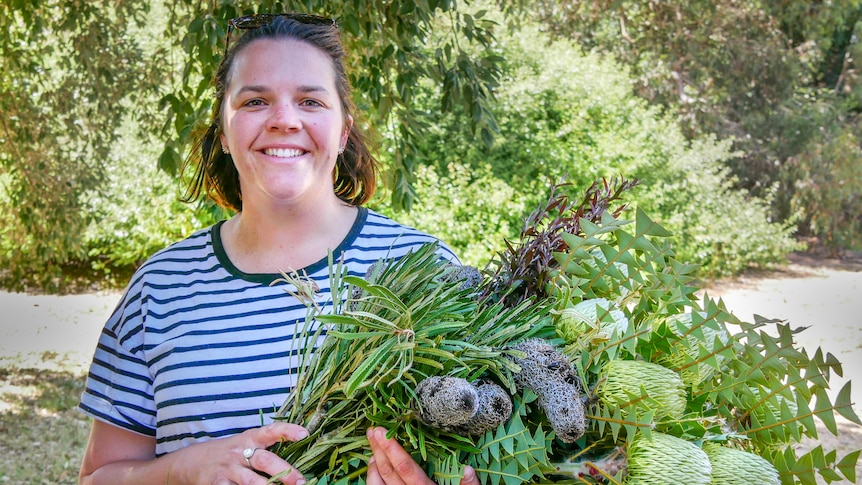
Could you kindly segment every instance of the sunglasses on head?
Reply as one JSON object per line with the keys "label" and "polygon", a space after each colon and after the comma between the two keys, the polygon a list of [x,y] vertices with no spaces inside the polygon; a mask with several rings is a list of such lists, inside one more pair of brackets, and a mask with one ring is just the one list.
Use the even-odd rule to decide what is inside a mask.
{"label": "sunglasses on head", "polygon": [[255,29],[270,24],[277,18],[283,18],[297,21],[304,24],[337,27],[336,19],[326,17],[308,14],[286,13],[279,14],[257,14],[234,18],[229,21],[226,34],[226,41],[224,57],[226,58],[228,51],[232,32],[234,29],[249,30]]}

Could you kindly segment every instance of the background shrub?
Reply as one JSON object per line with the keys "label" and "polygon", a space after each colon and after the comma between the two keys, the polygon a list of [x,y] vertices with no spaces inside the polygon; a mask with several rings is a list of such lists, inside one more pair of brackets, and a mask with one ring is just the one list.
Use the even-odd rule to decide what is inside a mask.
{"label": "background shrub", "polygon": [[205,205],[191,205],[179,201],[182,189],[180,182],[177,178],[159,169],[152,161],[158,158],[158,144],[141,140],[132,130],[133,126],[127,124],[106,168],[104,185],[97,191],[90,191],[85,198],[85,205],[92,216],[91,223],[84,234],[84,244],[88,252],[88,257],[94,268],[109,274],[114,267],[135,267],[159,250],[199,229],[214,223],[222,215],[215,211],[209,211]]}
{"label": "background shrub", "polygon": [[547,198],[550,185],[565,177],[575,197],[598,178],[618,176],[641,179],[643,185],[626,195],[632,203],[642,205],[676,235],[676,251],[684,261],[703,265],[702,276],[727,275],[749,267],[781,262],[788,252],[801,247],[791,238],[792,226],[771,222],[768,200],[753,198],[735,189],[724,163],[735,156],[728,141],[720,142],[709,136],[687,141],[671,111],[662,112],[634,95],[628,71],[607,57],[583,53],[569,41],[551,41],[538,30],[524,26],[517,36],[502,35],[498,40],[507,64],[504,80],[496,92],[495,116],[500,130],[497,142],[491,148],[463,136],[453,136],[466,114],[459,112],[432,114],[438,93],[428,86],[429,124],[435,127],[419,151],[427,154],[434,171],[419,171],[417,179],[421,199],[411,214],[394,216],[440,236],[454,246],[469,263],[483,266],[503,242],[493,236],[515,237],[520,218]]}

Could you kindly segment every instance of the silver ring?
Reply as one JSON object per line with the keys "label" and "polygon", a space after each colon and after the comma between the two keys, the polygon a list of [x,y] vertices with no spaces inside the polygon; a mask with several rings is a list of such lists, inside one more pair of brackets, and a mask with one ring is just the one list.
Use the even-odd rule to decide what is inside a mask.
{"label": "silver ring", "polygon": [[253,469],[253,467],[250,462],[250,460],[258,448],[248,448],[244,449],[242,454],[246,461],[249,468]]}

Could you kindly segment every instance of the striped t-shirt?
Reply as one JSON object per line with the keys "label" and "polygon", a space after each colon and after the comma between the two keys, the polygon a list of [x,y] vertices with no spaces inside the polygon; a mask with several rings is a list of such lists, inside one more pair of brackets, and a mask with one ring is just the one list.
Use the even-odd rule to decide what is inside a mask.
{"label": "striped t-shirt", "polygon": [[[280,407],[296,380],[298,344],[291,338],[304,326],[308,307],[285,291],[290,286],[273,283],[281,274],[246,274],[229,261],[219,237],[221,222],[157,253],[135,273],[120,302],[103,329],[78,409],[97,419],[156,439],[156,455],[162,455],[200,441],[232,435],[271,421],[274,411]],[[351,275],[363,276],[370,265],[382,258],[398,258],[426,243],[440,241],[362,207],[349,234],[333,254],[342,258]],[[329,268],[326,258],[301,270],[318,285],[320,303],[329,301]],[[441,243],[440,256],[457,262],[451,250]]]}

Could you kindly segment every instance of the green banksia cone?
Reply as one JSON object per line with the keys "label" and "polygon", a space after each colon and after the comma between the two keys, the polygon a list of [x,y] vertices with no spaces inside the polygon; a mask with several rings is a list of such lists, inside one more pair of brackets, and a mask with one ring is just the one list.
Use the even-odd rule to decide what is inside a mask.
{"label": "green banksia cone", "polygon": [[706,453],[694,444],[683,439],[653,431],[651,439],[640,433],[631,440],[627,448],[628,462],[628,473],[625,483],[629,485],[710,485],[712,466]]}
{"label": "green banksia cone", "polygon": [[537,395],[539,404],[557,436],[561,441],[569,443],[576,441],[586,429],[584,407],[579,380],[570,362],[550,344],[540,339],[529,339],[509,347],[527,354],[524,358],[509,356],[522,370],[514,376],[517,387],[529,389]]}
{"label": "green banksia cone", "polygon": [[[671,370],[657,364],[642,361],[626,360],[619,359],[610,361],[605,368],[605,378],[598,388],[597,393],[602,403],[608,407],[625,407],[634,400],[655,411],[655,420],[660,420],[664,418],[678,419],[683,415],[686,405],[686,399],[684,385],[679,375]],[[658,403],[657,407],[647,400],[637,399],[642,385],[649,397]]]}
{"label": "green banksia cone", "polygon": [[752,484],[763,485],[780,485],[779,473],[770,462],[758,455],[748,452],[719,445],[715,443],[709,443],[703,448],[712,465],[711,485],[748,485]]}
{"label": "green banksia cone", "polygon": [[[716,336],[723,345],[727,345],[731,339],[730,335],[726,329],[717,330],[702,324],[700,328],[704,339],[700,339],[693,334],[689,334],[685,339],[674,343],[670,353],[659,356],[654,362],[672,369],[682,369],[679,373],[684,383],[688,385],[697,386],[711,378],[715,371],[715,367],[721,364],[726,358],[716,352],[712,359],[716,363],[712,365],[703,362],[696,364],[690,363],[701,358],[700,349],[701,344],[712,353]],[[670,316],[669,322],[674,330],[679,332],[679,324],[689,329],[692,325],[692,313]],[[706,317],[706,313],[700,313],[701,317]]]}
{"label": "green banksia cone", "polygon": [[623,312],[619,310],[609,301],[603,298],[597,298],[582,301],[575,306],[561,310],[557,316],[556,325],[558,334],[570,343],[575,342],[581,334],[591,329],[597,329],[598,337],[608,339],[616,331],[618,335],[624,335],[629,326],[629,321]]}

